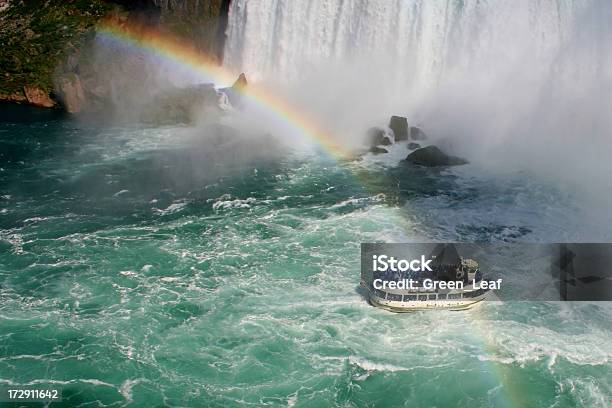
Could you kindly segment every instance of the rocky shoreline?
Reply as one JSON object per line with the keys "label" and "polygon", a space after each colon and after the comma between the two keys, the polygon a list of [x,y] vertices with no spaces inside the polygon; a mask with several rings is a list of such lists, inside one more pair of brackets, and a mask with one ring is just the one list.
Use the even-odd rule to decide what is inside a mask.
{"label": "rocky shoreline", "polygon": [[0,101],[24,104],[45,108],[61,109],[71,113],[98,109],[110,96],[110,90],[90,79],[97,73],[95,63],[87,53],[100,22],[111,20],[119,24],[145,24],[150,25],[179,38],[186,38],[211,59],[221,61],[223,56],[224,39],[230,0],[141,0],[137,1],[117,0],[69,0],[61,2],[30,2],[14,0],[0,0],[0,44],[3,49],[0,59]]}

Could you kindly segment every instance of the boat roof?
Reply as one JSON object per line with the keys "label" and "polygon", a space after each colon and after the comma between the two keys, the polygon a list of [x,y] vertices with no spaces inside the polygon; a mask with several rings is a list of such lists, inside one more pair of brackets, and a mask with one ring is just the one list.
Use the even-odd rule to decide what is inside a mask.
{"label": "boat roof", "polygon": [[477,269],[479,266],[478,262],[472,259],[462,259],[462,265],[463,265],[468,268],[473,269]]}
{"label": "boat roof", "polygon": [[433,258],[432,265],[434,266],[451,265],[455,266],[461,265],[461,259],[456,248],[454,244],[437,244],[430,256]]}

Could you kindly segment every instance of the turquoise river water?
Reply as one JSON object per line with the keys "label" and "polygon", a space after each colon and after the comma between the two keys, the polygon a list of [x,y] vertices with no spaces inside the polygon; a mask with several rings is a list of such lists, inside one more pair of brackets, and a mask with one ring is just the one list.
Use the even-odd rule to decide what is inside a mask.
{"label": "turquoise river water", "polygon": [[345,407],[390,406],[429,407],[609,407],[612,403],[612,309],[605,303],[539,302],[489,302],[470,311],[393,314],[370,306],[359,292],[359,243],[446,240],[470,242],[540,242],[578,239],[605,240],[606,226],[584,224],[581,209],[571,195],[547,186],[528,175],[487,176],[472,165],[441,171],[405,168],[392,163],[338,161],[315,151],[254,155],[239,146],[208,142],[206,131],[183,127],[151,128],[95,125],[28,111],[28,121],[19,121],[17,113],[0,124],[0,385],[49,384],[63,389],[63,401],[50,406],[109,407],[230,407],[234,406]]}

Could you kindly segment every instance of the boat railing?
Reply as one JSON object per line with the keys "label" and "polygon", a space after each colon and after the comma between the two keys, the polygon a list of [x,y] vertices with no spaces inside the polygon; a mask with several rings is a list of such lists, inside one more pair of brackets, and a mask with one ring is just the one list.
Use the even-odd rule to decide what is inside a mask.
{"label": "boat railing", "polygon": [[460,292],[444,293],[422,293],[402,294],[386,292],[378,289],[374,289],[374,294],[378,297],[389,301],[404,302],[418,301],[437,300],[459,300],[479,297],[487,292],[487,290],[481,288],[476,290],[464,290]]}

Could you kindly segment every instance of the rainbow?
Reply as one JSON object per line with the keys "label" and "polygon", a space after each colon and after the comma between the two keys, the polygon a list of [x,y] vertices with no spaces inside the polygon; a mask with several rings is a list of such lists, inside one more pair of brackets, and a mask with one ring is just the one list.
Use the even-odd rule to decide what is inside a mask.
{"label": "rainbow", "polygon": [[[134,47],[141,51],[170,60],[206,76],[218,83],[231,83],[237,78],[236,74],[224,68],[214,59],[204,54],[194,46],[168,34],[148,27],[135,25],[126,26],[113,21],[105,21],[98,28],[98,33],[103,36]],[[280,120],[295,129],[306,138],[314,141],[330,154],[338,158],[350,157],[350,152],[333,142],[332,135],[314,120],[276,96],[271,92],[258,85],[250,84],[246,87],[238,90],[244,96],[267,111],[272,112]],[[525,406],[525,402],[516,386],[509,378],[513,375],[512,370],[499,363],[493,362],[484,362],[485,370],[494,373],[496,378],[503,386],[502,397],[507,406],[516,407]],[[495,354],[494,345],[487,341],[487,329],[483,323],[483,316],[470,315],[466,317],[475,329],[474,344],[479,345],[483,354],[488,355]],[[369,184],[366,180],[362,180],[362,185],[367,188]],[[402,220],[397,218],[397,222],[400,226]]]}
{"label": "rainbow", "polygon": [[[176,62],[210,78],[216,83],[232,83],[238,76],[224,68],[214,59],[203,53],[194,46],[169,34],[145,26],[132,24],[129,26],[110,20],[102,23],[98,28],[98,34],[135,47],[142,51]],[[252,102],[272,113],[281,121],[299,132],[302,136],[314,141],[326,151],[336,157],[342,158],[350,156],[350,152],[335,143],[330,133],[314,120],[276,96],[271,92],[259,85],[250,84],[238,91]]]}

